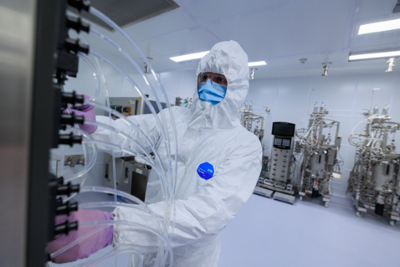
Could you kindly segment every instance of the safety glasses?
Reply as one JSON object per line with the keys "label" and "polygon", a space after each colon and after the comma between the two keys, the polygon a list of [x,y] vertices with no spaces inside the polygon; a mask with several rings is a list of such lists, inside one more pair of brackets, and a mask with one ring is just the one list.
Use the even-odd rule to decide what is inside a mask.
{"label": "safety glasses", "polygon": [[209,79],[213,82],[222,85],[227,86],[228,84],[226,77],[224,75],[211,72],[203,72],[198,75],[198,85],[201,83],[205,82]]}

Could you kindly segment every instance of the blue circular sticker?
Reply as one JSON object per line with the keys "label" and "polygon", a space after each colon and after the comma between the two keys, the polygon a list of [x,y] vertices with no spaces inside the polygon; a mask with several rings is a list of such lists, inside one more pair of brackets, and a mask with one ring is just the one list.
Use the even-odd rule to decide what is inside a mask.
{"label": "blue circular sticker", "polygon": [[213,165],[207,162],[200,164],[197,170],[197,172],[202,179],[208,180],[213,177],[214,171]]}

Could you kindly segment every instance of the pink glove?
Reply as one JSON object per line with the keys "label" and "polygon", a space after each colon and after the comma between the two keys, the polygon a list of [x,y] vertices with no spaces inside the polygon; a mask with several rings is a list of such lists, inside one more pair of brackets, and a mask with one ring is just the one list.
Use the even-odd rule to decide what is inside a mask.
{"label": "pink glove", "polygon": [[[96,120],[95,110],[93,105],[87,104],[79,106],[72,108],[71,107],[71,111],[75,113],[75,115],[79,116],[83,116],[85,120]],[[97,128],[97,125],[84,124],[80,125],[80,129],[87,132],[88,134],[92,134]],[[83,95],[85,99],[90,99],[90,97],[86,95]],[[64,111],[65,114],[68,111]]]}
{"label": "pink glove", "polygon": [[[72,262],[81,259],[89,257],[92,254],[112,243],[113,233],[113,226],[109,226],[85,239],[66,251],[52,259],[53,262],[60,263]],[[110,213],[97,210],[80,210],[76,212],[72,212],[68,219],[71,222],[78,221],[78,230],[70,232],[68,236],[64,235],[57,237],[57,239],[49,243],[47,247],[47,251],[50,255],[55,252],[84,235],[101,226],[79,228],[79,224],[83,222],[113,220],[114,215]],[[56,224],[60,224],[66,220],[67,216],[56,216]]]}

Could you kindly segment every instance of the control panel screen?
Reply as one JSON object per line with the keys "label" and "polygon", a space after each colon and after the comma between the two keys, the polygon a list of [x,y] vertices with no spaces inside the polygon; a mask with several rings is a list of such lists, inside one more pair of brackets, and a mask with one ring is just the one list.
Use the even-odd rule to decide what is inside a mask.
{"label": "control panel screen", "polygon": [[[158,112],[159,114],[159,109],[157,104],[155,100],[149,100],[149,101],[153,107],[157,114]],[[151,114],[151,111],[147,104],[145,104],[144,113],[145,114]],[[164,109],[167,107],[166,103],[162,102],[160,103],[163,110]]]}
{"label": "control panel screen", "polygon": [[285,149],[290,149],[291,145],[291,138],[283,138],[275,137],[274,140],[274,145],[272,145],[276,148]]}
{"label": "control panel screen", "polygon": [[273,124],[272,131],[272,135],[285,136],[292,137],[294,136],[295,128],[295,124],[283,122],[274,122]]}

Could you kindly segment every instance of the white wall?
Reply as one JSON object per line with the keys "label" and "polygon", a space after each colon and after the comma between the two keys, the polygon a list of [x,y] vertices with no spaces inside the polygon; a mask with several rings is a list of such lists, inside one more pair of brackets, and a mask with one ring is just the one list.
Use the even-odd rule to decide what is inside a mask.
{"label": "white wall", "polygon": [[[265,125],[265,136],[263,142],[266,156],[270,154],[270,144],[272,140],[270,132],[273,121],[283,121],[295,123],[297,128],[302,120],[306,119],[315,102],[324,102],[329,113],[328,117],[341,122],[339,135],[343,138],[340,154],[345,163],[341,168],[343,175],[342,180],[333,180],[333,194],[338,195],[344,195],[346,190],[348,177],[354,162],[355,148],[348,144],[348,137],[355,125],[366,117],[362,113],[369,109],[372,91],[373,88],[380,88],[380,91],[376,91],[374,96],[373,105],[377,104],[381,110],[385,104],[390,105],[389,115],[393,117],[393,121],[400,121],[400,105],[396,105],[396,100],[400,99],[400,78],[392,73],[383,73],[374,75],[342,76],[337,77],[333,76],[305,78],[291,78],[260,80],[256,79],[251,81],[247,100],[253,102],[253,111],[259,114],[265,114],[265,108],[269,107],[271,111],[267,116],[267,121]],[[172,96],[192,97],[195,86],[195,70],[161,73],[161,79],[168,94]],[[361,132],[364,128],[360,126],[355,132]],[[400,150],[400,140],[396,140],[397,146]],[[334,138],[335,132],[333,128],[330,133]]]}
{"label": "white wall", "polygon": [[175,103],[175,98],[178,97],[186,98],[187,97],[192,97],[196,89],[196,78],[194,69],[189,69],[191,70],[186,70],[170,72],[165,72],[160,74],[160,78],[163,85],[167,93],[171,103]]}

